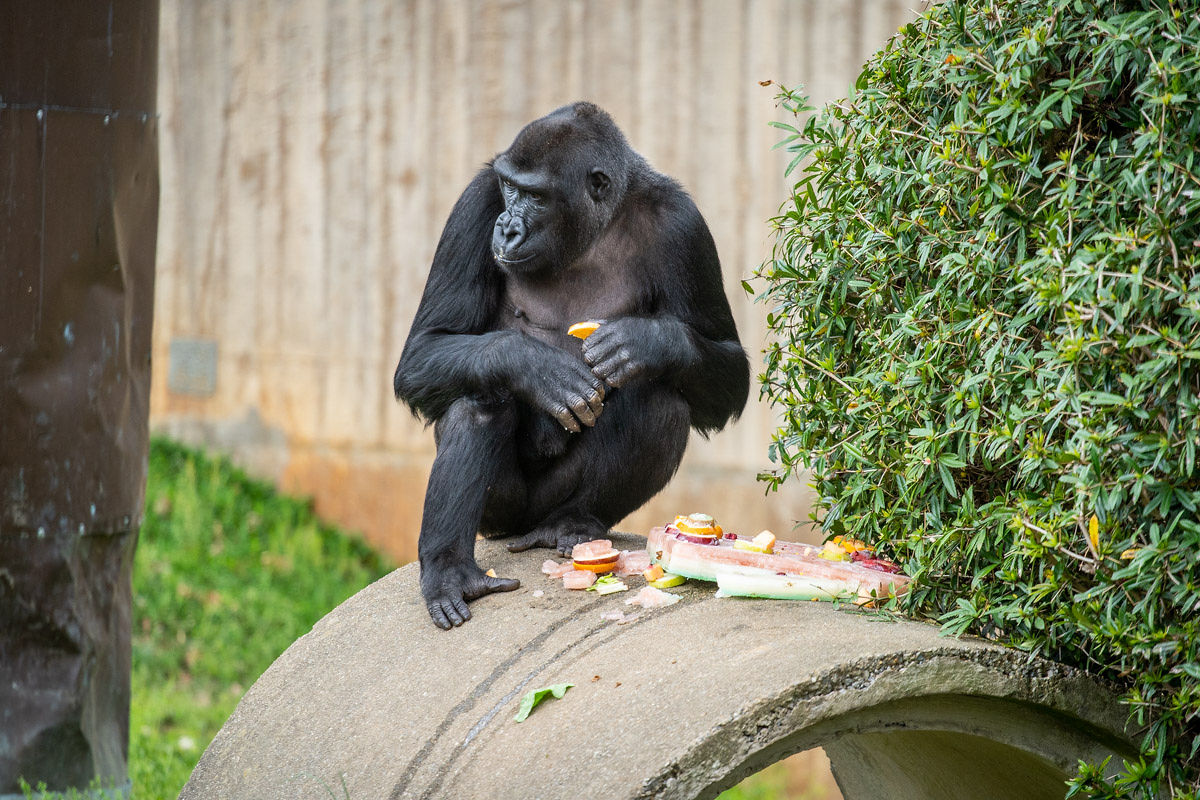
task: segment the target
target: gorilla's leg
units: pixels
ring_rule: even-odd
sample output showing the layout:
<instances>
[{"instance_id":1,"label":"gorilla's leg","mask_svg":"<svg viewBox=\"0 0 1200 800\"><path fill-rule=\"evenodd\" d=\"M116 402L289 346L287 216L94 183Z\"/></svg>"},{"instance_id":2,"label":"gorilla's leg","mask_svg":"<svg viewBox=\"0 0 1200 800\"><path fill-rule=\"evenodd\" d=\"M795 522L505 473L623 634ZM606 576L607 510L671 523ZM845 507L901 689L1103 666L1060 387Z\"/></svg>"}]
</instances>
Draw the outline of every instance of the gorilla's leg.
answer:
<instances>
[{"instance_id":1,"label":"gorilla's leg","mask_svg":"<svg viewBox=\"0 0 1200 800\"><path fill-rule=\"evenodd\" d=\"M466 603L491 592L513 590L519 587L519 580L488 577L474 559L474 542L490 487L502 472L514 470L515 464L513 438L516 426L516 414L513 401L486 404L467 398L459 398L436 423L437 454L432 468L426 493L418 546L422 591L434 623L444 629L459 625L471 617Z\"/></svg>"},{"instance_id":2,"label":"gorilla's leg","mask_svg":"<svg viewBox=\"0 0 1200 800\"><path fill-rule=\"evenodd\" d=\"M605 536L611 526L646 502L666 485L677 469L687 443L690 424L688 405L676 392L652 385L624 387L611 395L595 426L578 434L562 458L536 478L530 477L526 510L528 533L511 542L508 549L518 551L538 546L555 548L563 555L569 555L574 544Z\"/></svg>"}]
</instances>

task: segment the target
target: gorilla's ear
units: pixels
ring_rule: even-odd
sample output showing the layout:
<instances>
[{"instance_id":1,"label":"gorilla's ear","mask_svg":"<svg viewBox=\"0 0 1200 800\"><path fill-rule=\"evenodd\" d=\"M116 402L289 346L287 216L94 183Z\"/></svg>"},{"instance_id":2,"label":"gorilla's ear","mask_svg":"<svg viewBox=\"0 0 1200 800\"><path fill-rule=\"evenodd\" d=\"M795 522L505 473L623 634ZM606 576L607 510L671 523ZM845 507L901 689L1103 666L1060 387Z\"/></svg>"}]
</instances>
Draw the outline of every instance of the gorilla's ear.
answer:
<instances>
[{"instance_id":1,"label":"gorilla's ear","mask_svg":"<svg viewBox=\"0 0 1200 800\"><path fill-rule=\"evenodd\" d=\"M609 194L611 186L611 182L609 176L601 170L597 168L590 171L587 182L589 194L595 202L601 202L607 198Z\"/></svg>"}]
</instances>

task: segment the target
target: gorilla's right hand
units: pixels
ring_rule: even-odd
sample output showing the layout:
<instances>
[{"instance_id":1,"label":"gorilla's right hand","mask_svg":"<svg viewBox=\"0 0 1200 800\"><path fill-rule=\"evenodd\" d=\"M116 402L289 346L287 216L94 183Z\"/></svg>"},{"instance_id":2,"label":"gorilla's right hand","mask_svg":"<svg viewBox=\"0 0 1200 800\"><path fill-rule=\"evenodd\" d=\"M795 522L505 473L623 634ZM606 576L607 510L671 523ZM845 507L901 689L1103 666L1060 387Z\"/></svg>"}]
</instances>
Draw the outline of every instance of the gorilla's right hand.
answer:
<instances>
[{"instance_id":1,"label":"gorilla's right hand","mask_svg":"<svg viewBox=\"0 0 1200 800\"><path fill-rule=\"evenodd\" d=\"M428 567L422 565L420 583L429 613L434 623L444 630L461 625L472 617L466 603L490 593L516 590L520 585L520 580L488 576L472 559L459 561L438 567Z\"/></svg>"},{"instance_id":2,"label":"gorilla's right hand","mask_svg":"<svg viewBox=\"0 0 1200 800\"><path fill-rule=\"evenodd\" d=\"M584 362L561 350L538 342L535 347L524 348L519 356L512 359L512 368L507 372L511 391L522 400L550 415L565 429L574 432L582 431L581 425L592 427L602 411L606 385Z\"/></svg>"}]
</instances>

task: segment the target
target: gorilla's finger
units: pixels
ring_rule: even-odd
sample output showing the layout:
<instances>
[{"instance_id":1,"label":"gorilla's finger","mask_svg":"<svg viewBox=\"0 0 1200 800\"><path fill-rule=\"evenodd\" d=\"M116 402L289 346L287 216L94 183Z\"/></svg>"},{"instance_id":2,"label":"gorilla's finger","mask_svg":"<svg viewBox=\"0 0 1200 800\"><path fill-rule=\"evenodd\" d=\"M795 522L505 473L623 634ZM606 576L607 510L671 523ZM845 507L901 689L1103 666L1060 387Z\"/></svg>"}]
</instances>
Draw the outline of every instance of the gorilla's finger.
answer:
<instances>
[{"instance_id":1,"label":"gorilla's finger","mask_svg":"<svg viewBox=\"0 0 1200 800\"><path fill-rule=\"evenodd\" d=\"M571 410L583 425L590 427L595 425L596 419L595 415L587 401L581 397L575 400L571 405Z\"/></svg>"},{"instance_id":2,"label":"gorilla's finger","mask_svg":"<svg viewBox=\"0 0 1200 800\"><path fill-rule=\"evenodd\" d=\"M596 333L585 342L585 347L583 351L584 358L588 364L593 365L609 356L620 347L620 341L614 336L606 337L593 343Z\"/></svg>"},{"instance_id":3,"label":"gorilla's finger","mask_svg":"<svg viewBox=\"0 0 1200 800\"><path fill-rule=\"evenodd\" d=\"M579 539L560 539L557 545L557 551L560 556L569 557L573 556L573 549L575 544L579 543Z\"/></svg>"},{"instance_id":4,"label":"gorilla's finger","mask_svg":"<svg viewBox=\"0 0 1200 800\"><path fill-rule=\"evenodd\" d=\"M497 592L504 592L513 591L521 586L519 579L493 577L485 575L485 594Z\"/></svg>"},{"instance_id":5,"label":"gorilla's finger","mask_svg":"<svg viewBox=\"0 0 1200 800\"><path fill-rule=\"evenodd\" d=\"M598 418L603 410L603 396L599 393L593 393L586 399L594 418Z\"/></svg>"},{"instance_id":6,"label":"gorilla's finger","mask_svg":"<svg viewBox=\"0 0 1200 800\"><path fill-rule=\"evenodd\" d=\"M638 370L634 365L625 363L616 367L613 372L607 379L610 384L615 387L620 387L626 385L632 378L636 377Z\"/></svg>"},{"instance_id":7,"label":"gorilla's finger","mask_svg":"<svg viewBox=\"0 0 1200 800\"><path fill-rule=\"evenodd\" d=\"M616 387L620 385L612 379L612 376L620 371L624 364L623 360L616 358L611 358L598 363L592 367L593 373L604 381L610 386Z\"/></svg>"},{"instance_id":8,"label":"gorilla's finger","mask_svg":"<svg viewBox=\"0 0 1200 800\"><path fill-rule=\"evenodd\" d=\"M630 363L626 363L617 369L614 375L610 378L610 382L615 386L619 386L624 385L637 376L641 370L637 365Z\"/></svg>"},{"instance_id":9,"label":"gorilla's finger","mask_svg":"<svg viewBox=\"0 0 1200 800\"><path fill-rule=\"evenodd\" d=\"M465 600L463 599L455 598L451 600L452 612L447 614L456 626L462 624L471 618L471 614Z\"/></svg>"},{"instance_id":10,"label":"gorilla's finger","mask_svg":"<svg viewBox=\"0 0 1200 800\"><path fill-rule=\"evenodd\" d=\"M448 630L452 627L452 623L447 617L442 607L441 600L428 603L427 608L432 620L436 626L444 630Z\"/></svg>"},{"instance_id":11,"label":"gorilla's finger","mask_svg":"<svg viewBox=\"0 0 1200 800\"><path fill-rule=\"evenodd\" d=\"M551 529L541 528L532 531L507 544L509 552L521 552L536 547L554 547L557 542L557 536Z\"/></svg>"},{"instance_id":12,"label":"gorilla's finger","mask_svg":"<svg viewBox=\"0 0 1200 800\"><path fill-rule=\"evenodd\" d=\"M546 407L546 411L555 418L564 429L574 432L580 432L581 429L578 422L569 409L565 405L557 404Z\"/></svg>"}]
</instances>

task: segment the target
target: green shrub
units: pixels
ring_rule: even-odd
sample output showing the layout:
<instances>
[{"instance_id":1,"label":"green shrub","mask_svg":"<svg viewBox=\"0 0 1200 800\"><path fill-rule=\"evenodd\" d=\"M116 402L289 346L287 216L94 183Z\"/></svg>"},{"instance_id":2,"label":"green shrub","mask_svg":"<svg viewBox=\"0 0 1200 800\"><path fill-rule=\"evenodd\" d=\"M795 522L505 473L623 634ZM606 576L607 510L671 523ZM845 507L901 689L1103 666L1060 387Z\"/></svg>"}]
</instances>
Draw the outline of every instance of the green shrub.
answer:
<instances>
[{"instance_id":1,"label":"green shrub","mask_svg":"<svg viewBox=\"0 0 1200 800\"><path fill-rule=\"evenodd\" d=\"M907 613L938 617L949 631L980 634L1121 682L1135 722L1146 727L1140 759L1106 782L1098 765L1083 766L1071 792L1101 797L1197 796L1200 719L1198 624L1200 617L1200 473L1195 468L1200 439L1200 162L1200 14L1193 2L1020 0L998 4L947 0L910 25L867 63L851 97L786 130L798 182L779 219L774 257L760 269L772 332L762 387L784 416L771 449L775 484L807 468L817 489L824 529L867 538L904 563L919 584L900 604ZM797 113L807 110L800 95L784 90L783 103Z\"/></svg>"}]
</instances>

